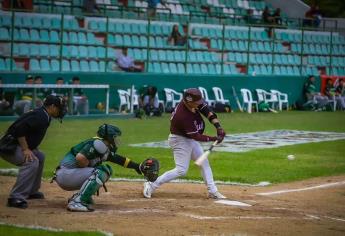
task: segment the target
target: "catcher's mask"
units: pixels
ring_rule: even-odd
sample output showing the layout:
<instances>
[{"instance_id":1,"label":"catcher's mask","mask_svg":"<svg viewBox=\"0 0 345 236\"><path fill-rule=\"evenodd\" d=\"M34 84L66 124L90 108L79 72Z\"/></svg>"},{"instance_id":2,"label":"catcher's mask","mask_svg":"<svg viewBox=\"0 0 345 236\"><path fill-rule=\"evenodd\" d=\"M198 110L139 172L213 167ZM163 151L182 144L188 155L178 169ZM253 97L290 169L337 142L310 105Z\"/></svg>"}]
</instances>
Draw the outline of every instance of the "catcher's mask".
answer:
<instances>
[{"instance_id":1,"label":"catcher's mask","mask_svg":"<svg viewBox=\"0 0 345 236\"><path fill-rule=\"evenodd\" d=\"M53 117L56 118L58 118L61 123L63 118L67 112L67 105L66 101L63 97L59 96L49 95L44 99L44 106L47 107L51 105L53 105L57 107L59 111L57 117Z\"/></svg>"},{"instance_id":2,"label":"catcher's mask","mask_svg":"<svg viewBox=\"0 0 345 236\"><path fill-rule=\"evenodd\" d=\"M97 136L109 142L111 146L117 147L118 146L118 142L117 137L120 136L121 136L121 130L117 127L112 125L106 124L104 124L100 126L97 132Z\"/></svg>"}]
</instances>

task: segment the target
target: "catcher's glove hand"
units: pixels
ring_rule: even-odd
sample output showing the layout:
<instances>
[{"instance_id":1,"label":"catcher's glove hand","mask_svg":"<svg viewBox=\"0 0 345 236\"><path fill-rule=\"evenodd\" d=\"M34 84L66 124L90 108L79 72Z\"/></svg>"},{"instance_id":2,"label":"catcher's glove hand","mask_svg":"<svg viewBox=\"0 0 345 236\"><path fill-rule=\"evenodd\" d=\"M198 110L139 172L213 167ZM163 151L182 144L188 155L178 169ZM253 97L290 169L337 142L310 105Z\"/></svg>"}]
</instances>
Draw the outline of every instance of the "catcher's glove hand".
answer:
<instances>
[{"instance_id":1,"label":"catcher's glove hand","mask_svg":"<svg viewBox=\"0 0 345 236\"><path fill-rule=\"evenodd\" d=\"M159 172L159 162L157 159L150 157L142 162L140 165L140 170L144 176L148 181L153 182L158 178Z\"/></svg>"}]
</instances>

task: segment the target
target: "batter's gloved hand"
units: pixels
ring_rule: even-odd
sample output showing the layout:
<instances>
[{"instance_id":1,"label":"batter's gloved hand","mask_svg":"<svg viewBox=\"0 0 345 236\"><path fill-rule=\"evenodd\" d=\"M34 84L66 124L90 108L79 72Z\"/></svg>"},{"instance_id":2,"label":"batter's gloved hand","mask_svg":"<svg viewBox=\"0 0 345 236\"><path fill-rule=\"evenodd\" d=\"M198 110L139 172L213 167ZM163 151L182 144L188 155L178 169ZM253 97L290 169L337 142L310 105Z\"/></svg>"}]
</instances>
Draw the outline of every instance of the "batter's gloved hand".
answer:
<instances>
[{"instance_id":1,"label":"batter's gloved hand","mask_svg":"<svg viewBox=\"0 0 345 236\"><path fill-rule=\"evenodd\" d=\"M221 143L223 140L226 134L224 130L220 127L221 128L217 128L217 137L218 143Z\"/></svg>"},{"instance_id":2,"label":"batter's gloved hand","mask_svg":"<svg viewBox=\"0 0 345 236\"><path fill-rule=\"evenodd\" d=\"M159 161L156 159L152 157L151 157L149 158L148 158L141 163L139 168L142 173L147 180L151 182L153 182L158 178L159 172Z\"/></svg>"}]
</instances>

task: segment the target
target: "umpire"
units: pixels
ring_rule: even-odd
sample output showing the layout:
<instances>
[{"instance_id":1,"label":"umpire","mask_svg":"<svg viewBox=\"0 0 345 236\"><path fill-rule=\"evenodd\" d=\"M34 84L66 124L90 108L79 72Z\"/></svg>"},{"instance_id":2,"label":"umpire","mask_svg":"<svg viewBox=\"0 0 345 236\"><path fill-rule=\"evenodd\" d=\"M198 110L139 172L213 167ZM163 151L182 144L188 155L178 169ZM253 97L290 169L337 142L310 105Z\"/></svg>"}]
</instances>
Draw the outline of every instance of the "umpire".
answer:
<instances>
[{"instance_id":1,"label":"umpire","mask_svg":"<svg viewBox=\"0 0 345 236\"><path fill-rule=\"evenodd\" d=\"M19 166L19 171L16 182L11 191L9 196L7 205L8 207L27 208L28 206L26 199L44 199L43 193L38 191L40 187L45 156L38 148L43 139L50 124L52 118L57 118L61 121L67 111L66 101L61 97L52 95L48 95L43 102L43 106L35 109L24 114L15 121L8 129L6 133L0 140L0 156L5 160L15 165Z\"/></svg>"}]
</instances>

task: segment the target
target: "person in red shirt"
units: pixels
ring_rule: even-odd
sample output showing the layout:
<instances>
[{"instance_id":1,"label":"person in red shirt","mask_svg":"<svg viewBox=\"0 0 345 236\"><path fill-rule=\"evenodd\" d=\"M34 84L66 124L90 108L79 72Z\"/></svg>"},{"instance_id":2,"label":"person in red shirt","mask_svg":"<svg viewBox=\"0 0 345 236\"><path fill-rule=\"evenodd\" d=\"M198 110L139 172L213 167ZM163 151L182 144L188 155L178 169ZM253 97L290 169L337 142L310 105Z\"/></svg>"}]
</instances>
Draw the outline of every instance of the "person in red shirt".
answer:
<instances>
[{"instance_id":1,"label":"person in red shirt","mask_svg":"<svg viewBox=\"0 0 345 236\"><path fill-rule=\"evenodd\" d=\"M161 185L175 179L186 175L188 170L189 166L191 160L197 160L203 152L202 145L198 142L205 142L218 141L218 143L222 142L225 136L225 132L221 126L216 114L212 112L202 98L201 92L195 88L190 88L185 91L182 101L177 106L172 114L171 119L169 140L169 144L173 151L176 167L173 169L166 172L162 175L154 182L145 182L144 187L143 194L145 198L151 198L152 193ZM213 174L210 166L208 160L205 160L201 166L200 166L203 178L207 186L209 198L218 199L227 198L219 192L213 180ZM202 115L206 117L215 127L217 131L217 136L209 136L204 134L205 124Z\"/></svg>"}]
</instances>

